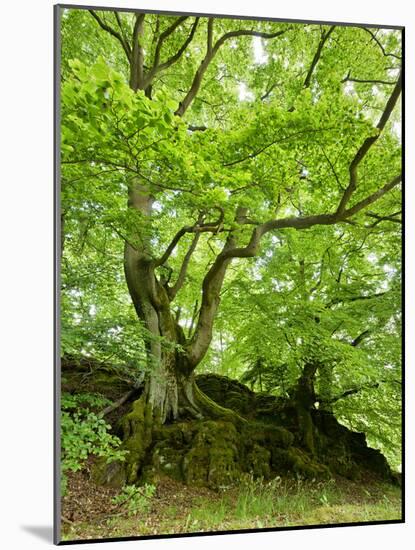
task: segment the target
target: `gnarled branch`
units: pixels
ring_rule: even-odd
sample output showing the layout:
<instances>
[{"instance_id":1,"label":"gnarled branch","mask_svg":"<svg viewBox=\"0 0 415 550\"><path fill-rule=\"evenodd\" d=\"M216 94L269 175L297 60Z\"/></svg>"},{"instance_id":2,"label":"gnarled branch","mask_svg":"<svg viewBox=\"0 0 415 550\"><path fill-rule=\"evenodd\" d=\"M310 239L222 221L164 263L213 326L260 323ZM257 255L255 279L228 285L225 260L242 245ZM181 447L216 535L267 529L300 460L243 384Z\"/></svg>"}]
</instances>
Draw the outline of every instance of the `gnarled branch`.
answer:
<instances>
[{"instance_id":1,"label":"gnarled branch","mask_svg":"<svg viewBox=\"0 0 415 550\"><path fill-rule=\"evenodd\" d=\"M249 243L244 247L236 247L236 241L231 231L223 249L217 257L205 277L202 286L202 303L196 329L188 348L189 365L195 367L206 353L211 339L213 323L220 299L219 293L223 282L227 267L233 258L247 258L256 256L259 250L261 238L267 233L276 229L293 228L300 230L309 228L318 225L332 225L339 222L345 221L350 217L377 200L401 181L401 176L397 176L390 182L349 209L339 213L323 214L298 217L293 217L271 220L257 226L253 229Z\"/></svg>"},{"instance_id":2,"label":"gnarled branch","mask_svg":"<svg viewBox=\"0 0 415 550\"><path fill-rule=\"evenodd\" d=\"M217 232L223 224L224 214L224 210L220 207L214 207L220 211L220 215L218 219L212 222L202 223L202 217L200 216L198 220L194 225L190 226L185 226L180 229L173 238L163 255L159 259L155 260L154 265L156 267L164 264L168 259L174 250L181 238L187 233Z\"/></svg>"}]
</instances>

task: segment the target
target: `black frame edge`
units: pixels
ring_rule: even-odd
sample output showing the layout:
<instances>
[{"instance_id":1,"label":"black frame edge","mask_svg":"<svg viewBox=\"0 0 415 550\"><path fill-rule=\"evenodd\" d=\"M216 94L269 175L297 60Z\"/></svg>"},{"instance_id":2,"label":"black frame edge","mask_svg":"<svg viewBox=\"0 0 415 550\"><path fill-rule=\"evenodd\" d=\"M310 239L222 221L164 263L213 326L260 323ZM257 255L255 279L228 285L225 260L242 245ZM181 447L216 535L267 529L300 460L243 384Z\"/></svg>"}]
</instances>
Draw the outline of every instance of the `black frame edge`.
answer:
<instances>
[{"instance_id":1,"label":"black frame edge","mask_svg":"<svg viewBox=\"0 0 415 550\"><path fill-rule=\"evenodd\" d=\"M387 29L402 30L404 27L400 25L374 24L375 23L341 22L328 20L328 21L306 19L286 18L276 18L265 16L250 16L234 14L222 14L199 12L194 12L146 9L147 8L129 8L105 6L84 5L74 4L60 4L55 4L62 9L77 9L107 11L111 11L137 13L158 14L168 16L180 16L185 15L203 17L212 17L230 19L258 21L268 21L286 23L318 24L327 25L350 26L358 27L362 26L370 28L382 28Z\"/></svg>"}]
</instances>

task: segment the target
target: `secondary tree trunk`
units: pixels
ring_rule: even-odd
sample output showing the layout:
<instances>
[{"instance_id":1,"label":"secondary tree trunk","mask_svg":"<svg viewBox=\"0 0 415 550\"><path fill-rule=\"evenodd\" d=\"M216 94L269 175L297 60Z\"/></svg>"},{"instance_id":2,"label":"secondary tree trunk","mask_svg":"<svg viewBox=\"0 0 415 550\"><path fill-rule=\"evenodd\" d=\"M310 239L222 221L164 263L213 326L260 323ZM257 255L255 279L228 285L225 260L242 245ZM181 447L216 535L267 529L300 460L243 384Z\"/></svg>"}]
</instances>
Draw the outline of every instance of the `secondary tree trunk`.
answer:
<instances>
[{"instance_id":1,"label":"secondary tree trunk","mask_svg":"<svg viewBox=\"0 0 415 550\"><path fill-rule=\"evenodd\" d=\"M297 414L297 418L302 441L302 443L307 450L314 455L315 447L314 426L311 414L311 410L314 406L316 399L314 384L315 375L319 365L316 363L307 363L304 367L302 374L298 380L292 397Z\"/></svg>"}]
</instances>

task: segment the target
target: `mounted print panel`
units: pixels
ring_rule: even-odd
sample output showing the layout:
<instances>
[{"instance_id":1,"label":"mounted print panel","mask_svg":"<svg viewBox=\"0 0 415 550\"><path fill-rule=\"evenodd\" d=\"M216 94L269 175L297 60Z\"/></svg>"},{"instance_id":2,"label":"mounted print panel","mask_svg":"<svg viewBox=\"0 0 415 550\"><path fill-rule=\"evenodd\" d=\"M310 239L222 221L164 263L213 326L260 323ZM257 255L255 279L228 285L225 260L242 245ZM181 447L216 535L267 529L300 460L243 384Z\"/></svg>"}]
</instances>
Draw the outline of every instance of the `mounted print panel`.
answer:
<instances>
[{"instance_id":1,"label":"mounted print panel","mask_svg":"<svg viewBox=\"0 0 415 550\"><path fill-rule=\"evenodd\" d=\"M403 29L391 26L272 20L249 18L67 6L55 6L56 106L56 194L57 298L55 543L60 543L381 523L402 521L402 317L401 280L402 246L402 129Z\"/></svg>"}]
</instances>

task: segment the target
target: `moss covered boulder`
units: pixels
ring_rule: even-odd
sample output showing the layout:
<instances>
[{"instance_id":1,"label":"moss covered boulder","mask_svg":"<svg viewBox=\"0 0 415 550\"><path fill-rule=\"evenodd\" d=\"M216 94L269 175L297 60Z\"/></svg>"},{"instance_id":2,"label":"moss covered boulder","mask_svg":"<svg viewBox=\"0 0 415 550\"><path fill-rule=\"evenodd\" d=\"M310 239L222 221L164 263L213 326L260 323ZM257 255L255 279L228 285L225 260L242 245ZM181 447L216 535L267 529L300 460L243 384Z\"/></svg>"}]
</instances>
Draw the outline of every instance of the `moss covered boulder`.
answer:
<instances>
[{"instance_id":1,"label":"moss covered boulder","mask_svg":"<svg viewBox=\"0 0 415 550\"><path fill-rule=\"evenodd\" d=\"M199 423L199 428L192 442L191 447L184 457L182 465L184 479L186 483L194 485L207 486L214 488L230 485L239 479L241 472L241 464L239 460L238 434L234 425L229 422L207 421Z\"/></svg>"},{"instance_id":2,"label":"moss covered boulder","mask_svg":"<svg viewBox=\"0 0 415 550\"><path fill-rule=\"evenodd\" d=\"M94 478L98 483L113 486L144 481L155 481L160 477L168 476L193 486L204 486L217 489L235 484L247 473L256 478L269 478L291 474L311 479L325 479L336 474L352 479L359 479L368 470L384 480L392 480L392 474L385 458L380 452L368 447L364 434L355 433L340 424L332 413L317 410L312 407L306 410L307 425L292 398L284 400L262 394L256 394L240 383L217 375L203 375L196 379L207 403L211 400L220 405L215 408L206 406L200 419L181 419L162 425L158 422L143 396L132 403L128 412L124 414L119 424L123 439L122 449L128 451L124 463L105 464L98 462L94 470ZM311 443L306 439L305 434L311 438ZM215 414L209 414L213 409Z\"/></svg>"}]
</instances>

